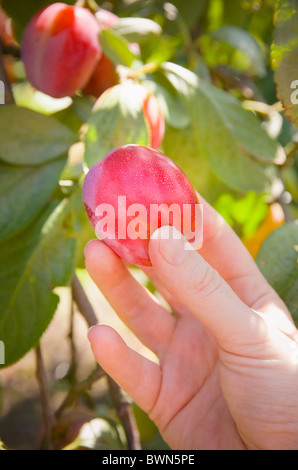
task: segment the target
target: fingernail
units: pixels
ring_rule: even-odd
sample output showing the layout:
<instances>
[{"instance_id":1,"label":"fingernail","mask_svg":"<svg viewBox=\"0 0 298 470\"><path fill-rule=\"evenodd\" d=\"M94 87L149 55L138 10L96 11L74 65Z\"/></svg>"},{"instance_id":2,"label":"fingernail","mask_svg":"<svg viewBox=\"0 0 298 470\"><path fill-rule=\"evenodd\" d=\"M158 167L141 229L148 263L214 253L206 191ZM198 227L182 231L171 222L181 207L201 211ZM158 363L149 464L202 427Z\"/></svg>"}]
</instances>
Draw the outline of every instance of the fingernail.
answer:
<instances>
[{"instance_id":1,"label":"fingernail","mask_svg":"<svg viewBox=\"0 0 298 470\"><path fill-rule=\"evenodd\" d=\"M84 257L86 257L86 253L88 245L92 243L94 240L92 239L93 240L89 240L85 246L84 251Z\"/></svg>"},{"instance_id":2,"label":"fingernail","mask_svg":"<svg viewBox=\"0 0 298 470\"><path fill-rule=\"evenodd\" d=\"M158 238L160 239L159 246L159 252L160 254L166 262L172 265L177 266L183 263L187 256L187 252L185 248L185 240L181 233L173 227L166 226L160 228L159 231Z\"/></svg>"},{"instance_id":3,"label":"fingernail","mask_svg":"<svg viewBox=\"0 0 298 470\"><path fill-rule=\"evenodd\" d=\"M94 325L90 327L87 332L87 337L90 342L90 337L89 336L92 331L93 330L99 325Z\"/></svg>"}]
</instances>

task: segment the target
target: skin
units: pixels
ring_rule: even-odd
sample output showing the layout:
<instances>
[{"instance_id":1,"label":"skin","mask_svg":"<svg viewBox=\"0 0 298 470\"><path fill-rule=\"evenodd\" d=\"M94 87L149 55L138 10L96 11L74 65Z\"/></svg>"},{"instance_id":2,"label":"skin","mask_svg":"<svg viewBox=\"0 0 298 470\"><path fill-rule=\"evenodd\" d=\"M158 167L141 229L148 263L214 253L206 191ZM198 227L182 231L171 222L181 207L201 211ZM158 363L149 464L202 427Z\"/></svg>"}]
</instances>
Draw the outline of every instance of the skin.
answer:
<instances>
[{"instance_id":1,"label":"skin","mask_svg":"<svg viewBox=\"0 0 298 470\"><path fill-rule=\"evenodd\" d=\"M113 329L102 324L90 329L88 335L92 350L98 362L149 416L157 425L163 437L172 449L186 450L207 449L298 449L298 377L297 330L285 305L263 277L249 253L233 231L208 204L204 201L204 244L199 252L185 250L183 240L171 239L167 240L151 239L149 250L153 267L143 268L175 312L175 316L157 302L132 276L123 262L103 242L96 240L89 242L85 250L86 266L92 278L123 321L158 358L159 363L152 362L129 348Z\"/></svg>"}]
</instances>

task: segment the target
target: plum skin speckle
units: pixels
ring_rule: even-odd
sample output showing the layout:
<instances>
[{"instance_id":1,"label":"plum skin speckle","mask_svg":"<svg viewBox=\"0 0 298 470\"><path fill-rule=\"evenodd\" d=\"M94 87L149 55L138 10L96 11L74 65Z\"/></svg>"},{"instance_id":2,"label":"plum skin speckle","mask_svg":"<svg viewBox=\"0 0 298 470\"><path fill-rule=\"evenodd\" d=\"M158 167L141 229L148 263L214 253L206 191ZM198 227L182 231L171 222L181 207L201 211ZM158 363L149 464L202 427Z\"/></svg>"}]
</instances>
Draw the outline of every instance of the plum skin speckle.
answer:
<instances>
[{"instance_id":1,"label":"plum skin speckle","mask_svg":"<svg viewBox=\"0 0 298 470\"><path fill-rule=\"evenodd\" d=\"M169 158L155 149L139 145L126 145L116 148L107 154L104 159L92 166L85 178L82 192L84 205L91 224L95 229L100 219L96 213L97 207L102 204L108 204L114 208L116 232L115 238L104 238L104 242L121 258L130 263L142 266L151 266L148 248L150 236L157 227L150 227L150 211L153 205L165 204L169 208L173 203L181 207L185 204L190 205L192 217L194 217L195 205L199 204L197 194L183 171ZM146 220L140 216L141 225L146 226L147 239L132 239L128 237L124 239L118 238L117 223L122 215L118 213L118 202L120 197L125 198L126 207L136 204L142 204L146 210L147 215ZM183 225L181 220L181 225L177 227L182 233ZM158 218L158 226L161 226L161 218ZM127 223L133 220L127 216ZM174 224L170 218L170 226Z\"/></svg>"}]
</instances>

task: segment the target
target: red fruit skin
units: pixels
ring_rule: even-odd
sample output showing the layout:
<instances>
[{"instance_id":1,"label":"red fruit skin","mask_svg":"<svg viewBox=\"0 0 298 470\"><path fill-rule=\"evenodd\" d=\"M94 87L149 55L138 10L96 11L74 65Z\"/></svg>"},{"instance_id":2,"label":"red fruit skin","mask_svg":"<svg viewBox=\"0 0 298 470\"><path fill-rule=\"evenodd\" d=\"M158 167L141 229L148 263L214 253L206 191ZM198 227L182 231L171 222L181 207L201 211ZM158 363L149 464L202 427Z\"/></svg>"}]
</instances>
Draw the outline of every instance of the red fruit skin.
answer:
<instances>
[{"instance_id":1,"label":"red fruit skin","mask_svg":"<svg viewBox=\"0 0 298 470\"><path fill-rule=\"evenodd\" d=\"M13 45L18 46L18 43L15 37L11 18L8 17L4 10L0 7L0 36L4 44L8 46Z\"/></svg>"},{"instance_id":2,"label":"red fruit skin","mask_svg":"<svg viewBox=\"0 0 298 470\"><path fill-rule=\"evenodd\" d=\"M118 83L118 78L114 64L110 60L106 55L102 54L102 56L99 60L93 73L89 81L85 87L83 91L84 93L92 96L97 98L105 91ZM113 13L107 10L101 8L94 14L98 22L100 29L109 29L118 21L119 17Z\"/></svg>"},{"instance_id":3,"label":"red fruit skin","mask_svg":"<svg viewBox=\"0 0 298 470\"><path fill-rule=\"evenodd\" d=\"M96 65L102 54L102 50L98 40L99 28L98 22L89 10L76 6L71 6L61 3L55 3L43 9L32 18L25 29L21 44L21 54L28 79L35 88L55 98L59 98L73 95L85 86L94 70Z\"/></svg>"},{"instance_id":4,"label":"red fruit skin","mask_svg":"<svg viewBox=\"0 0 298 470\"><path fill-rule=\"evenodd\" d=\"M150 136L150 141L149 146L154 149L158 150L162 142L164 136L165 130L165 121L162 113L157 99L144 85L140 84L135 84L136 93L140 96L140 98L143 102L142 108L144 113L145 120L146 120Z\"/></svg>"},{"instance_id":5,"label":"red fruit skin","mask_svg":"<svg viewBox=\"0 0 298 470\"><path fill-rule=\"evenodd\" d=\"M118 78L114 64L109 60L105 54L102 54L101 58L96 66L95 70L86 86L84 87L83 92L88 95L98 98L103 92L110 88L114 86L118 83Z\"/></svg>"},{"instance_id":6,"label":"red fruit skin","mask_svg":"<svg viewBox=\"0 0 298 470\"><path fill-rule=\"evenodd\" d=\"M162 142L164 136L165 130L165 121L157 100L155 96L149 93L148 93L144 101L143 107L144 115L148 122L150 131L150 146L155 149L159 148Z\"/></svg>"},{"instance_id":7,"label":"red fruit skin","mask_svg":"<svg viewBox=\"0 0 298 470\"><path fill-rule=\"evenodd\" d=\"M96 234L121 258L130 263L142 266L151 266L148 248L150 236L156 229L163 225L161 215L158 219L157 226L150 226L150 216L151 204L165 204L169 207L173 204L178 204L182 210L183 204L190 204L191 210L192 231L194 228L195 208L199 203L196 193L186 176L176 164L163 154L151 148L137 145L126 145L115 149L106 155L104 159L93 166L86 175L82 190L82 195L85 209L91 223L96 230ZM136 215L123 217L123 206L118 206L119 198L126 196L126 209L133 204L142 204L146 210L146 216L139 219L140 225L147 230L145 239L124 237L119 235L118 224L120 219L127 222L126 229ZM98 234L98 224L102 217L106 217L107 213L100 216L96 210L102 204L110 204L114 209L113 220L105 218L115 226L115 236L110 238L103 232ZM174 225L179 231L183 232L182 220L178 227L171 218L166 225Z\"/></svg>"}]
</instances>

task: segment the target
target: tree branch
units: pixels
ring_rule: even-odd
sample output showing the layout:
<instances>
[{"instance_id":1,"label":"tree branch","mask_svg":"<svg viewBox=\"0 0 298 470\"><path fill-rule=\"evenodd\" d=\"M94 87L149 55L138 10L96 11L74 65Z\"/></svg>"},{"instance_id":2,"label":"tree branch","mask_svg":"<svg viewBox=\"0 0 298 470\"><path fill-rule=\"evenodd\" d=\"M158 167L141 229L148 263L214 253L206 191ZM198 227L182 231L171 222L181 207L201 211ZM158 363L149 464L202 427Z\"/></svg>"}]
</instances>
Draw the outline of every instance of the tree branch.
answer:
<instances>
[{"instance_id":1,"label":"tree branch","mask_svg":"<svg viewBox=\"0 0 298 470\"><path fill-rule=\"evenodd\" d=\"M104 376L105 372L98 366L85 380L79 383L73 384L71 388L63 402L59 407L55 413L55 419L59 419L64 410L70 406L71 406L78 396L90 389L94 382L95 382Z\"/></svg>"},{"instance_id":2,"label":"tree branch","mask_svg":"<svg viewBox=\"0 0 298 470\"><path fill-rule=\"evenodd\" d=\"M79 311L86 321L89 327L96 325L98 321L93 308L77 276L74 275L72 283L72 293L73 299L77 306Z\"/></svg>"},{"instance_id":3,"label":"tree branch","mask_svg":"<svg viewBox=\"0 0 298 470\"><path fill-rule=\"evenodd\" d=\"M116 408L117 414L123 426L126 436L128 448L130 450L141 450L141 446L139 432L135 420L131 406L130 402L119 387L109 375L107 378L111 397Z\"/></svg>"},{"instance_id":4,"label":"tree branch","mask_svg":"<svg viewBox=\"0 0 298 470\"><path fill-rule=\"evenodd\" d=\"M241 73L236 71L228 66L216 66L211 72L214 78L221 80L227 88L228 90L233 89L239 90L242 95L247 99L253 99L261 102L265 100L254 83L250 78L245 75Z\"/></svg>"},{"instance_id":5,"label":"tree branch","mask_svg":"<svg viewBox=\"0 0 298 470\"><path fill-rule=\"evenodd\" d=\"M116 409L119 419L121 422L126 436L128 448L130 450L139 450L141 449L138 429L135 420L130 403L119 386L107 375L107 378L109 387L110 395ZM79 311L85 319L89 327L96 325L98 321L92 306L79 280L75 274L72 283L72 287L73 299L77 306Z\"/></svg>"},{"instance_id":6,"label":"tree branch","mask_svg":"<svg viewBox=\"0 0 298 470\"><path fill-rule=\"evenodd\" d=\"M41 449L46 450L52 450L52 442L51 438L52 434L52 415L48 393L46 374L43 361L40 345L38 345L35 350L36 354L36 366L37 368L36 373L39 385L40 391L42 411L44 428L44 433L41 445Z\"/></svg>"}]
</instances>

